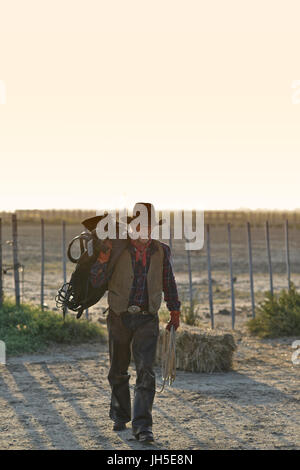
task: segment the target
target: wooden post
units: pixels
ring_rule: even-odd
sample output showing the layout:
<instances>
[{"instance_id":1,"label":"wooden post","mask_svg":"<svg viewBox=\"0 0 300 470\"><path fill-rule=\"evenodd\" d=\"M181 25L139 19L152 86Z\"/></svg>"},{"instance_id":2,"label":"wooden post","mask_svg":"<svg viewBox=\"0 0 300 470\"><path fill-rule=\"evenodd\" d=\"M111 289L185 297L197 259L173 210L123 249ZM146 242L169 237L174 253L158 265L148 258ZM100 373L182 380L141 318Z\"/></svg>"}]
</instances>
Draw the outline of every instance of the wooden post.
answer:
<instances>
[{"instance_id":1,"label":"wooden post","mask_svg":"<svg viewBox=\"0 0 300 470\"><path fill-rule=\"evenodd\" d=\"M89 318L89 312L88 307L85 312L86 320L90 319Z\"/></svg>"},{"instance_id":2,"label":"wooden post","mask_svg":"<svg viewBox=\"0 0 300 470\"><path fill-rule=\"evenodd\" d=\"M187 251L188 269L189 279L189 287L190 305L190 312L192 315L193 311L193 297L192 278L192 273L191 262L190 251L189 249L185 250Z\"/></svg>"},{"instance_id":3,"label":"wooden post","mask_svg":"<svg viewBox=\"0 0 300 470\"><path fill-rule=\"evenodd\" d=\"M230 275L231 295L232 316L232 329L234 329L235 323L235 305L234 286L233 275L232 256L231 236L231 228L230 223L227 224L228 231L228 235L229 255L229 261Z\"/></svg>"},{"instance_id":4,"label":"wooden post","mask_svg":"<svg viewBox=\"0 0 300 470\"><path fill-rule=\"evenodd\" d=\"M3 303L3 283L2 278L3 280L3 270L2 251L2 218L0 218L0 308L2 307Z\"/></svg>"},{"instance_id":5,"label":"wooden post","mask_svg":"<svg viewBox=\"0 0 300 470\"><path fill-rule=\"evenodd\" d=\"M272 266L271 257L270 238L269 227L269 223L267 220L265 225L266 231L266 238L267 250L268 264L269 272L270 286L270 290L272 297L274 293L273 286L273 281Z\"/></svg>"},{"instance_id":6,"label":"wooden post","mask_svg":"<svg viewBox=\"0 0 300 470\"><path fill-rule=\"evenodd\" d=\"M210 228L209 224L207 224L206 229L206 236L207 256L208 276L209 297L210 312L211 324L211 328L214 329L214 321L213 300L212 284L211 271L211 267L210 246Z\"/></svg>"},{"instance_id":7,"label":"wooden post","mask_svg":"<svg viewBox=\"0 0 300 470\"><path fill-rule=\"evenodd\" d=\"M286 220L285 223L285 235L286 253L286 260L287 274L288 286L288 290L290 290L291 286L291 281L290 276L291 278L290 265L289 244L289 231L288 220Z\"/></svg>"},{"instance_id":8,"label":"wooden post","mask_svg":"<svg viewBox=\"0 0 300 470\"><path fill-rule=\"evenodd\" d=\"M252 316L254 319L255 315L255 305L254 292L253 273L252 254L251 232L250 222L247 222L247 226L248 244L249 262L249 266L250 286L251 299L252 311Z\"/></svg>"},{"instance_id":9,"label":"wooden post","mask_svg":"<svg viewBox=\"0 0 300 470\"><path fill-rule=\"evenodd\" d=\"M44 310L44 277L45 257L45 248L44 229L44 220L42 217L41 222L41 296L40 301L41 305L41 309Z\"/></svg>"},{"instance_id":10,"label":"wooden post","mask_svg":"<svg viewBox=\"0 0 300 470\"><path fill-rule=\"evenodd\" d=\"M14 273L15 291L16 305L19 306L20 304L20 290L19 273L18 252L18 244L17 223L17 219L15 214L12 214L12 226L13 248L13 265Z\"/></svg>"}]
</instances>

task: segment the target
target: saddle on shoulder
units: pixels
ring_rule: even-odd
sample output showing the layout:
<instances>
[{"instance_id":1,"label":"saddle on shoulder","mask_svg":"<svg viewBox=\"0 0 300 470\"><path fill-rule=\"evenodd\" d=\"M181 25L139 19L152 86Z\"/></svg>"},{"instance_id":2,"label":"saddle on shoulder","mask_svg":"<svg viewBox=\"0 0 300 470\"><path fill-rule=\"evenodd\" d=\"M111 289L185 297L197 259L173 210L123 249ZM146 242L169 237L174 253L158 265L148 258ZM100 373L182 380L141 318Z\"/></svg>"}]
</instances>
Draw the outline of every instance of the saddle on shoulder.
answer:
<instances>
[{"instance_id":1,"label":"saddle on shoulder","mask_svg":"<svg viewBox=\"0 0 300 470\"><path fill-rule=\"evenodd\" d=\"M90 274L91 268L97 259L101 251L105 253L108 249L104 242L97 237L96 228L98 223L104 216L98 216L84 220L82 223L87 230L72 239L68 247L67 254L69 259L72 263L76 263L76 267L71 276L70 281L64 284L58 291L56 298L56 306L62 310L64 319L68 309L77 313L76 318L80 318L84 310L96 304L103 296L107 290L108 286L108 282L113 272L117 260L128 244L128 238L119 238L122 229L116 221L116 227L117 239L110 239L112 245L110 257L105 277L98 288L93 287L90 281ZM80 256L76 259L72 254L72 248L75 242L79 242L80 252Z\"/></svg>"}]
</instances>

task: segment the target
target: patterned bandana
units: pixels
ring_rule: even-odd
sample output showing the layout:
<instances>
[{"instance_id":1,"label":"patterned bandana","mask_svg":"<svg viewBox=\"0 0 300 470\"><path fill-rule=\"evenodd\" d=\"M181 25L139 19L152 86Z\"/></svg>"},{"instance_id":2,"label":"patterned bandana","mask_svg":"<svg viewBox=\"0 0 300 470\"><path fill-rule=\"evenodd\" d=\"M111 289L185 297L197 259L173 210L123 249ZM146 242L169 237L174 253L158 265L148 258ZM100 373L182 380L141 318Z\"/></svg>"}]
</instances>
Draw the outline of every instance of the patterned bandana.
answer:
<instances>
[{"instance_id":1,"label":"patterned bandana","mask_svg":"<svg viewBox=\"0 0 300 470\"><path fill-rule=\"evenodd\" d=\"M131 240L132 245L135 247L136 257L136 262L138 262L141 258L143 266L146 266L146 255L147 249L150 245L152 241L152 239L150 239L144 244L140 243L136 240Z\"/></svg>"}]
</instances>

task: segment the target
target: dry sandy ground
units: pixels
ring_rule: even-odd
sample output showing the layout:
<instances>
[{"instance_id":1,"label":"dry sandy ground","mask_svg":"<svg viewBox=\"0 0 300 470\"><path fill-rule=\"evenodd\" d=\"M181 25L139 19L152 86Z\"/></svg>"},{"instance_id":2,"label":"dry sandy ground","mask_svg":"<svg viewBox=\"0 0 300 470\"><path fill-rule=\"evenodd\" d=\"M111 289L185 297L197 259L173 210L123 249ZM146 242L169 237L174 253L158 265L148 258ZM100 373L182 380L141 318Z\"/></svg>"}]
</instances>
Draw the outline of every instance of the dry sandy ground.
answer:
<instances>
[{"instance_id":1,"label":"dry sandy ground","mask_svg":"<svg viewBox=\"0 0 300 470\"><path fill-rule=\"evenodd\" d=\"M228 373L204 374L189 373L178 371L174 385L156 396L153 415L156 444L147 447L154 449L300 449L300 367L291 363L291 340L260 341L235 333L238 346L233 371ZM108 415L110 393L107 381L108 359L106 344L90 344L76 347L53 348L43 355L31 355L9 359L7 366L1 366L0 387L0 449L138 449L142 445L133 439L130 429L121 433L114 433ZM134 371L132 371L131 383L134 384Z\"/></svg>"},{"instance_id":2,"label":"dry sandy ground","mask_svg":"<svg viewBox=\"0 0 300 470\"><path fill-rule=\"evenodd\" d=\"M292 339L276 341L259 341L245 336L245 323L251 313L249 286L247 236L244 228L232 228L233 263L236 303L236 338L238 345L233 372L224 374L195 374L178 372L175 385L156 397L153 416L156 441L155 448L164 449L300 449L300 366L291 364ZM110 392L107 381L108 361L106 344L54 349L43 355L9 359L7 367L0 366L0 449L52 449L131 449L141 447L132 437L130 431L117 434L112 432L108 414ZM221 309L231 310L228 265L228 248L226 227L211 227L211 238L215 325L223 333L231 329L231 316L218 314ZM19 224L19 259L25 267L24 288L24 301L39 303L40 287L40 227ZM62 282L61 241L61 226L46 226L45 302L53 309L55 295ZM206 250L191 252L194 293L201 325L210 325L208 297ZM269 282L264 227L252 228L255 298L257 304L262 299L263 292L269 288ZM271 248L275 291L287 286L283 227L271 227ZM174 267L181 300L188 303L188 278L186 253L180 240L173 243ZM300 289L300 230L295 228L290 230L290 252L292 279ZM7 267L12 264L11 226L4 226L4 262ZM13 274L9 269L4 277L4 290L7 295L13 295ZM96 322L107 303L104 299L90 310L90 318ZM83 227L67 225L67 240L81 232ZM75 266L68 262L68 279Z\"/></svg>"}]
</instances>

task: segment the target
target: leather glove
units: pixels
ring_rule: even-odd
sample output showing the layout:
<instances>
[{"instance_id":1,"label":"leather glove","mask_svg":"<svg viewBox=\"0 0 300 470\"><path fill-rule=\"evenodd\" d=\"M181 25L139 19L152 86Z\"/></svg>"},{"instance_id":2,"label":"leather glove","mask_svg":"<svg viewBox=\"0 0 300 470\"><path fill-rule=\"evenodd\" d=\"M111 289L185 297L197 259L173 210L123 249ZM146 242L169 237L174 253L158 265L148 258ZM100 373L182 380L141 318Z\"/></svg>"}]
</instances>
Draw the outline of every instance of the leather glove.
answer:
<instances>
[{"instance_id":1,"label":"leather glove","mask_svg":"<svg viewBox=\"0 0 300 470\"><path fill-rule=\"evenodd\" d=\"M180 322L180 311L171 311L170 314L170 320L167 325L166 328L169 332L171 330L171 326L174 326L175 332L179 326Z\"/></svg>"}]
</instances>

